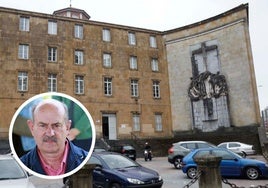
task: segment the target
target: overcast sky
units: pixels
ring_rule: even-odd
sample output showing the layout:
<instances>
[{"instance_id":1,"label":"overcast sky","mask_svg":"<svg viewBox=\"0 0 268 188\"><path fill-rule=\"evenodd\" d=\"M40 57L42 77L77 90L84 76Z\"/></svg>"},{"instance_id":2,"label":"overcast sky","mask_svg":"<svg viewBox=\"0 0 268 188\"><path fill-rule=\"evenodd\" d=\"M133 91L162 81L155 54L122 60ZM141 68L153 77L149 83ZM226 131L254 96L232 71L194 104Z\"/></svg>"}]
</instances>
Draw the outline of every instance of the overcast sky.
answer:
<instances>
[{"instance_id":1,"label":"overcast sky","mask_svg":"<svg viewBox=\"0 0 268 188\"><path fill-rule=\"evenodd\" d=\"M256 78L260 105L260 110L261 110L268 106L268 75L267 77L268 64L266 54L268 54L268 27L267 23L268 13L268 0L186 0L71 0L72 7L82 9L86 11L91 16L91 20L104 22L118 24L162 31L168 30L184 26L190 24L215 16L240 5L248 3L249 5L249 24L251 41ZM70 5L70 0L0 0L0 6L50 14L57 10L69 7Z\"/></svg>"}]
</instances>

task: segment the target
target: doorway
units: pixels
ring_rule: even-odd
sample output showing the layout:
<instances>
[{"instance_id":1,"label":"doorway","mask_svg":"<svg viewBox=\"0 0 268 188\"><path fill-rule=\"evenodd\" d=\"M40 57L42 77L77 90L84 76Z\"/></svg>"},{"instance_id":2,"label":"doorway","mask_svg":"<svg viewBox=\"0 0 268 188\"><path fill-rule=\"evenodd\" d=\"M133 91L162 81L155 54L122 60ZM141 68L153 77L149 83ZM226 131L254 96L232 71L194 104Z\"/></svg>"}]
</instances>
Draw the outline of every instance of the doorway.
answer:
<instances>
[{"instance_id":1,"label":"doorway","mask_svg":"<svg viewBox=\"0 0 268 188\"><path fill-rule=\"evenodd\" d=\"M104 139L115 140L117 139L116 119L116 115L114 114L103 114L102 117L102 129L103 137Z\"/></svg>"}]
</instances>

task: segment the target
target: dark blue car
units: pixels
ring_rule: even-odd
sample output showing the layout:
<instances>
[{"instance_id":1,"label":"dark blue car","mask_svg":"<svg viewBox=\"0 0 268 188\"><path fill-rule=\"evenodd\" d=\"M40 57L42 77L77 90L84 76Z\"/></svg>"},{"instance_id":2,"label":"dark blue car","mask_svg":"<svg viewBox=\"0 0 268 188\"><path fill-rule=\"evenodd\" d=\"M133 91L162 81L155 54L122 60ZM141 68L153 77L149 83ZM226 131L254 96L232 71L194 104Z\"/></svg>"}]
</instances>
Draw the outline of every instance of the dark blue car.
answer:
<instances>
[{"instance_id":1,"label":"dark blue car","mask_svg":"<svg viewBox=\"0 0 268 188\"><path fill-rule=\"evenodd\" d=\"M146 168L142 166L136 162L120 154L111 152L93 152L93 153L88 163L93 164L97 164L93 172L93 187L114 188L129 188L127 187L136 188L158 188L162 187L163 181L161 177L156 171Z\"/></svg>"},{"instance_id":2,"label":"dark blue car","mask_svg":"<svg viewBox=\"0 0 268 188\"><path fill-rule=\"evenodd\" d=\"M249 179L254 180L259 178L260 177L268 177L268 164L262 161L251 159L244 158L237 154L229 150L220 148L208 148L204 149L198 149L193 151L183 158L182 166L182 171L187 174L188 178L194 178L197 174L197 165L194 161L194 158L209 155L213 155L218 157L222 157L222 159L220 165L220 171L222 176L227 177L241 177L243 176Z\"/></svg>"}]
</instances>

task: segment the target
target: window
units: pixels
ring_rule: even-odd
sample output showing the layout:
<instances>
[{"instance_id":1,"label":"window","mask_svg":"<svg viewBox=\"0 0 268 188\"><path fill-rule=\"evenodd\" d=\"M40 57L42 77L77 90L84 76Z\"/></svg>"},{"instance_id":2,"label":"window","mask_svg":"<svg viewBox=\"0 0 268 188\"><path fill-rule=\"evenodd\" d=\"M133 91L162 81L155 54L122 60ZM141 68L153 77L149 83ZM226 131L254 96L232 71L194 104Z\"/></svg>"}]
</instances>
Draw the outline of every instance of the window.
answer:
<instances>
[{"instance_id":1,"label":"window","mask_svg":"<svg viewBox=\"0 0 268 188\"><path fill-rule=\"evenodd\" d=\"M140 115L138 114L134 114L132 115L133 127L133 131L140 131Z\"/></svg>"},{"instance_id":2,"label":"window","mask_svg":"<svg viewBox=\"0 0 268 188\"><path fill-rule=\"evenodd\" d=\"M108 42L112 41L111 40L110 30L108 29L103 29L102 33L102 37L103 41Z\"/></svg>"},{"instance_id":3,"label":"window","mask_svg":"<svg viewBox=\"0 0 268 188\"><path fill-rule=\"evenodd\" d=\"M159 71L158 60L157 58L152 58L151 63L151 64L152 71L156 71L155 72Z\"/></svg>"},{"instance_id":4,"label":"window","mask_svg":"<svg viewBox=\"0 0 268 188\"><path fill-rule=\"evenodd\" d=\"M57 22L53 21L48 21L48 34L55 35L57 35Z\"/></svg>"},{"instance_id":5,"label":"window","mask_svg":"<svg viewBox=\"0 0 268 188\"><path fill-rule=\"evenodd\" d=\"M55 74L49 73L48 76L48 91L51 92L56 92L57 90L57 75Z\"/></svg>"},{"instance_id":6,"label":"window","mask_svg":"<svg viewBox=\"0 0 268 188\"><path fill-rule=\"evenodd\" d=\"M138 80L134 79L132 80L131 81L131 96L134 97L138 97L139 95L138 84Z\"/></svg>"},{"instance_id":7,"label":"window","mask_svg":"<svg viewBox=\"0 0 268 188\"><path fill-rule=\"evenodd\" d=\"M83 51L76 50L75 53L75 64L79 65L83 65Z\"/></svg>"},{"instance_id":8,"label":"window","mask_svg":"<svg viewBox=\"0 0 268 188\"><path fill-rule=\"evenodd\" d=\"M28 89L28 73L23 71L22 71L18 73L18 91L27 91Z\"/></svg>"},{"instance_id":9,"label":"window","mask_svg":"<svg viewBox=\"0 0 268 188\"><path fill-rule=\"evenodd\" d=\"M160 114L155 114L155 130L158 131L162 131L163 130L162 121L162 115Z\"/></svg>"},{"instance_id":10,"label":"window","mask_svg":"<svg viewBox=\"0 0 268 188\"><path fill-rule=\"evenodd\" d=\"M48 61L51 62L56 62L57 60L57 48L55 47L48 47Z\"/></svg>"},{"instance_id":11,"label":"window","mask_svg":"<svg viewBox=\"0 0 268 188\"><path fill-rule=\"evenodd\" d=\"M29 50L29 45L25 44L20 44L19 46L18 55L19 59L27 59L30 57L28 56Z\"/></svg>"},{"instance_id":12,"label":"window","mask_svg":"<svg viewBox=\"0 0 268 188\"><path fill-rule=\"evenodd\" d=\"M217 157L221 157L223 161L224 160L234 160L235 159L234 155L233 155L227 151L221 150L216 150L211 154Z\"/></svg>"},{"instance_id":13,"label":"window","mask_svg":"<svg viewBox=\"0 0 268 188\"><path fill-rule=\"evenodd\" d=\"M135 33L131 32L129 32L128 35L128 39L129 45L136 45L136 40Z\"/></svg>"},{"instance_id":14,"label":"window","mask_svg":"<svg viewBox=\"0 0 268 188\"><path fill-rule=\"evenodd\" d=\"M75 78L75 94L84 94L84 77L79 75L76 75Z\"/></svg>"},{"instance_id":15,"label":"window","mask_svg":"<svg viewBox=\"0 0 268 188\"><path fill-rule=\"evenodd\" d=\"M29 31L29 18L27 17L20 17L19 30L22 31Z\"/></svg>"},{"instance_id":16,"label":"window","mask_svg":"<svg viewBox=\"0 0 268 188\"><path fill-rule=\"evenodd\" d=\"M160 98L160 86L159 83L160 85L159 81L153 81L153 98Z\"/></svg>"},{"instance_id":17,"label":"window","mask_svg":"<svg viewBox=\"0 0 268 188\"><path fill-rule=\"evenodd\" d=\"M81 25L75 25L75 30L74 35L75 33L75 38L83 39L81 38L83 38L83 26Z\"/></svg>"},{"instance_id":18,"label":"window","mask_svg":"<svg viewBox=\"0 0 268 188\"><path fill-rule=\"evenodd\" d=\"M237 147L241 147L241 145L237 143L230 143L229 146L230 148Z\"/></svg>"},{"instance_id":19,"label":"window","mask_svg":"<svg viewBox=\"0 0 268 188\"><path fill-rule=\"evenodd\" d=\"M154 36L150 36L150 47L154 48L158 48L157 47L156 37Z\"/></svg>"},{"instance_id":20,"label":"window","mask_svg":"<svg viewBox=\"0 0 268 188\"><path fill-rule=\"evenodd\" d=\"M104 80L104 94L108 96L111 96L112 94L112 78L105 77Z\"/></svg>"},{"instance_id":21,"label":"window","mask_svg":"<svg viewBox=\"0 0 268 188\"><path fill-rule=\"evenodd\" d=\"M130 69L135 70L137 70L137 57L135 56L130 56L129 62L130 64Z\"/></svg>"},{"instance_id":22,"label":"window","mask_svg":"<svg viewBox=\"0 0 268 188\"><path fill-rule=\"evenodd\" d=\"M103 56L103 66L107 68L111 68L112 64L111 59L111 54L107 53L104 53Z\"/></svg>"}]
</instances>

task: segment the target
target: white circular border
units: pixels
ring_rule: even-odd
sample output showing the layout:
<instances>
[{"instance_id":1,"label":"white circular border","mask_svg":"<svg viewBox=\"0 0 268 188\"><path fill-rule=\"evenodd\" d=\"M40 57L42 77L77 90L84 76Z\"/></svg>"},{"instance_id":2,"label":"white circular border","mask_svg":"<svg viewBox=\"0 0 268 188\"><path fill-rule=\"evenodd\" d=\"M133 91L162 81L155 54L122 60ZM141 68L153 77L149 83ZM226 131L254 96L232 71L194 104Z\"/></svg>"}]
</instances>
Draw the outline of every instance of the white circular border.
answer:
<instances>
[{"instance_id":1,"label":"white circular border","mask_svg":"<svg viewBox=\"0 0 268 188\"><path fill-rule=\"evenodd\" d=\"M48 92L46 93L42 93L34 96L25 101L17 110L13 116L12 120L11 121L9 131L9 141L12 153L17 162L19 163L22 168L31 174L32 174L38 177L46 179L60 179L71 175L75 173L83 167L87 162L91 156L95 146L95 141L96 137L95 126L94 122L90 114L83 104L76 99L70 96L63 93L53 92ZM50 176L37 173L27 167L20 159L17 155L13 145L13 138L12 140L13 128L14 124L17 117L23 108L29 103L36 99L41 97L45 97L46 96L59 96L67 98L71 100L81 107L86 114L90 122L91 126L92 134L92 138L91 147L89 151L87 156L81 164L73 170L69 172L62 175L54 176Z\"/></svg>"}]
</instances>

